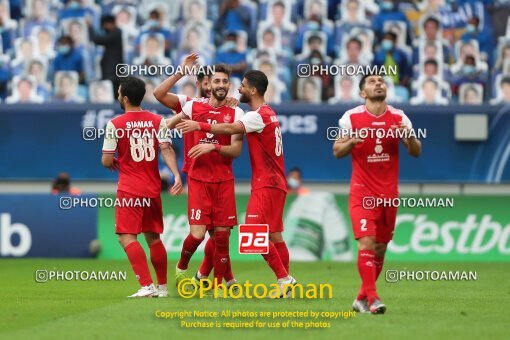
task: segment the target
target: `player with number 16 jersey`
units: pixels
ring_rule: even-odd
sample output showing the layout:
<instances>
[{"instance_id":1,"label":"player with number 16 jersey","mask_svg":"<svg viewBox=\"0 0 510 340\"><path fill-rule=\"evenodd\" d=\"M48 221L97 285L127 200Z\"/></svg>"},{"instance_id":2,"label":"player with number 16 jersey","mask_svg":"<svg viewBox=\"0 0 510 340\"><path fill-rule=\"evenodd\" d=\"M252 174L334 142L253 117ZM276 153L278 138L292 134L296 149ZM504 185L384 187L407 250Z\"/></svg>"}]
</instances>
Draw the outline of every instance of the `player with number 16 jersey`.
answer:
<instances>
[{"instance_id":1,"label":"player with number 16 jersey","mask_svg":"<svg viewBox=\"0 0 510 340\"><path fill-rule=\"evenodd\" d=\"M241 95L240 101L248 104L252 110L248 112L236 122L228 124L211 124L203 122L183 121L176 126L184 132L197 131L209 132L213 134L225 134L229 135L245 133L248 141L252 171L252 192L248 203L245 220L246 224L267 224L269 228L269 252L262 255L275 274L282 289L282 294L286 294L285 285L292 284L296 282L289 274L289 253L282 236L283 226L283 213L287 191L283 153L283 147L280 123L275 113L264 101L264 96L268 83L267 77L262 71L252 70L245 73L244 78L239 89Z\"/></svg>"}]
</instances>

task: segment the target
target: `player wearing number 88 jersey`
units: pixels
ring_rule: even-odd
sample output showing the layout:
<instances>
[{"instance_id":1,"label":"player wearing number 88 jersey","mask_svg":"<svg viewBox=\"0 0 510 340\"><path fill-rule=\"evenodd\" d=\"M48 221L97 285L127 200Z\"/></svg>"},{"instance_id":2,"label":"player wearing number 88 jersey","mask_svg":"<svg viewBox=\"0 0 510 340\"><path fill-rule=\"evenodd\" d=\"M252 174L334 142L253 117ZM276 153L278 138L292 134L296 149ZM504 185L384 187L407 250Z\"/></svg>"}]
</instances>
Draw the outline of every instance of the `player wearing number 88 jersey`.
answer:
<instances>
[{"instance_id":1,"label":"player wearing number 88 jersey","mask_svg":"<svg viewBox=\"0 0 510 340\"><path fill-rule=\"evenodd\" d=\"M115 208L115 231L125 251L142 288L130 297L167 296L166 282L167 266L167 253L159 237L163 230L162 207L160 194L161 188L161 182L158 166L158 149L160 149L165 162L174 175L175 183L172 189L172 194L179 194L182 189L181 179L178 171L176 157L171 145L171 140L166 136L167 128L163 117L142 109L140 105L145 93L145 84L142 80L132 77L126 77L121 82L118 99L125 113L111 120L108 124L103 146L102 164L106 167L111 168L116 166L116 160L120 172L119 177L117 196L123 204ZM137 235L143 232L150 250L151 261L155 269L158 280L158 289L154 287L143 248L137 241ZM149 198L149 206L134 202L143 202L142 198ZM118 161L113 157L117 151Z\"/></svg>"}]
</instances>

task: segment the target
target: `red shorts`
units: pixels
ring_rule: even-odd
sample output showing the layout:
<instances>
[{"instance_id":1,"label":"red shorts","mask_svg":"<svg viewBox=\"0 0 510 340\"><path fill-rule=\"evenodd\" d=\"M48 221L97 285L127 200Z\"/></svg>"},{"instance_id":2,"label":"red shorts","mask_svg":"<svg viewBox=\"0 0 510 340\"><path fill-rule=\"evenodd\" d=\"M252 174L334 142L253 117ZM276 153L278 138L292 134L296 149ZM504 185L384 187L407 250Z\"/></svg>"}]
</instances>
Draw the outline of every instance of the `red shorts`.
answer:
<instances>
[{"instance_id":1,"label":"red shorts","mask_svg":"<svg viewBox=\"0 0 510 340\"><path fill-rule=\"evenodd\" d=\"M363 200L367 195L353 194L351 193L349 197L349 212L351 220L353 232L356 239L367 236L376 236L376 243L387 243L392 240L394 231L397 212L397 207L385 207L381 206L371 208L373 209L363 208ZM367 202L365 205L370 206Z\"/></svg>"},{"instance_id":2,"label":"red shorts","mask_svg":"<svg viewBox=\"0 0 510 340\"><path fill-rule=\"evenodd\" d=\"M132 199L130 202L134 202L133 199L137 199L136 203L141 203L142 206L136 206L140 204L134 204L123 206L115 206L115 234L139 234L143 232L151 232L159 234L163 233L163 214L161 197L150 198L149 206L143 206L143 199L147 199L147 198L136 196L123 191L117 191L117 197L122 203L122 199Z\"/></svg>"},{"instance_id":3,"label":"red shorts","mask_svg":"<svg viewBox=\"0 0 510 340\"><path fill-rule=\"evenodd\" d=\"M286 197L286 192L277 188L264 187L253 191L252 190L247 208L245 222L247 224L269 224L269 232L283 232L283 214Z\"/></svg>"},{"instance_id":4,"label":"red shorts","mask_svg":"<svg viewBox=\"0 0 510 340\"><path fill-rule=\"evenodd\" d=\"M234 188L234 180L214 183L199 181L188 177L188 219L190 225L207 225L207 230L214 229L214 226L219 227L232 227L238 224L237 219L236 204Z\"/></svg>"}]
</instances>

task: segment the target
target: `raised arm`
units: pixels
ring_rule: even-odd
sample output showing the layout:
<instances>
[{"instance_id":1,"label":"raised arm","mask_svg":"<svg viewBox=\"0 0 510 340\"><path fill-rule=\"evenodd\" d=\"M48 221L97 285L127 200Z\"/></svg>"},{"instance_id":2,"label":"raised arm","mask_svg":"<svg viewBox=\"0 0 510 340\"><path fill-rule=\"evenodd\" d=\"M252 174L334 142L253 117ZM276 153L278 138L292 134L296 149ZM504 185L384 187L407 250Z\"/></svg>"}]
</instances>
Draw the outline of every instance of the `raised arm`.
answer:
<instances>
[{"instance_id":1,"label":"raised arm","mask_svg":"<svg viewBox=\"0 0 510 340\"><path fill-rule=\"evenodd\" d=\"M181 112L182 113L177 114L170 118L168 118L165 120L167 128L169 129L173 129L183 120L187 118L186 115Z\"/></svg>"},{"instance_id":2,"label":"raised arm","mask_svg":"<svg viewBox=\"0 0 510 340\"><path fill-rule=\"evenodd\" d=\"M178 170L176 155L174 149L170 143L161 143L160 148L163 159L165 163L171 171L174 176L174 184L171 190L171 195L177 195L181 193L183 189L182 182L180 174Z\"/></svg>"},{"instance_id":3,"label":"raised arm","mask_svg":"<svg viewBox=\"0 0 510 340\"><path fill-rule=\"evenodd\" d=\"M170 91L173 87L184 75L184 73L177 72L165 80L159 85L154 89L153 94L158 101L165 106L175 111L179 106L179 99L177 95L173 93L170 93ZM181 70L189 70L194 64L199 57L198 53L192 53L185 58L181 65Z\"/></svg>"}]
</instances>

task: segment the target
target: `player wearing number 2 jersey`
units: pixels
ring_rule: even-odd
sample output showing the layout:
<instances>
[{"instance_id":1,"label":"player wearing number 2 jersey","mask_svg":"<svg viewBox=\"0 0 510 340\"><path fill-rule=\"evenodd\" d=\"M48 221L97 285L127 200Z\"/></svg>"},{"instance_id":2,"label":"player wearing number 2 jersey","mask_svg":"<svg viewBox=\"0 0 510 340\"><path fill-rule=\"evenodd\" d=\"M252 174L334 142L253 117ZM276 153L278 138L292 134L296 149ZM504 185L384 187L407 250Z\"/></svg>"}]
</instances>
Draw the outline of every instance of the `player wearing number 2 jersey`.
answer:
<instances>
[{"instance_id":1,"label":"player wearing number 2 jersey","mask_svg":"<svg viewBox=\"0 0 510 340\"><path fill-rule=\"evenodd\" d=\"M358 242L358 268L362 281L361 289L352 306L357 312L370 312L374 314L383 314L387 308L380 300L376 291L376 281L382 269L387 244L392 239L397 211L397 207L375 206L371 204L378 198L394 198L398 196L398 168L400 139L395 137L395 129L401 130L402 134L412 128L411 122L403 112L386 104L386 84L380 75L364 75L359 86L361 97L365 99L366 103L346 112L339 121L342 137L335 142L333 149L335 157L340 158L352 153L353 171L351 181L349 204L349 210L354 234ZM409 138L403 138L402 141L412 156L419 156L421 152L421 143L412 134L408 134ZM377 132L370 134L366 133L360 134L362 130ZM360 139L362 135L369 138Z\"/></svg>"},{"instance_id":2,"label":"player wearing number 2 jersey","mask_svg":"<svg viewBox=\"0 0 510 340\"><path fill-rule=\"evenodd\" d=\"M171 145L171 140L166 136L167 128L163 117L142 109L140 105L145 93L145 84L142 80L132 77L126 77L121 81L118 100L125 113L108 122L104 141L102 162L105 167L112 167L117 160L113 157L117 151L118 157L119 178L117 196L122 205L115 209L115 231L119 237L119 241L126 253L141 287L139 291L129 297L168 296L168 291L166 287L167 277L167 254L163 244L160 239L160 235L163 231L162 206L160 194L161 188L161 181L158 168L158 146L161 151L164 160L174 175L175 183L171 191L172 195L178 194L183 190L174 151ZM151 261L155 269L158 281L158 288L154 287L148 266L145 253L137 239L139 233L144 233L150 252Z\"/></svg>"},{"instance_id":3,"label":"player wearing number 2 jersey","mask_svg":"<svg viewBox=\"0 0 510 340\"><path fill-rule=\"evenodd\" d=\"M263 256L273 271L282 287L287 284L292 284L296 281L288 274L289 268L289 253L281 234L283 230L283 212L287 190L283 154L283 147L280 124L275 113L264 101L264 94L267 88L268 80L264 73L255 69L246 73L239 89L241 96L240 101L248 103L252 111L247 112L238 122L218 124L211 124L204 122L183 121L176 126L184 131L202 131L214 134L225 134L230 135L245 133L248 141L252 171L252 191L246 213L246 223L269 224L270 239L269 252ZM198 145L190 150L190 154L194 153Z\"/></svg>"}]
</instances>

